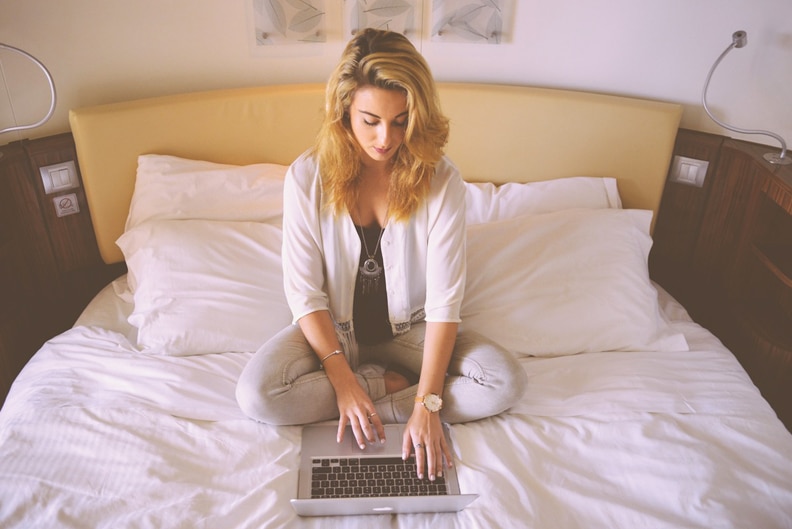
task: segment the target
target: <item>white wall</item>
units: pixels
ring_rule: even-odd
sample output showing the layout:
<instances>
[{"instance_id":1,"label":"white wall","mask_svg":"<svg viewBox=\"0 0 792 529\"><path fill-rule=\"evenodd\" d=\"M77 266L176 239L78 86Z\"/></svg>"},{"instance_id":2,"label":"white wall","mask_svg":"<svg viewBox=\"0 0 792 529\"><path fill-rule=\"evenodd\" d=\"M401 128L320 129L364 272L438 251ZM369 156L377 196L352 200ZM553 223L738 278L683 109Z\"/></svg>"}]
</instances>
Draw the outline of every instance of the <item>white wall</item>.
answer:
<instances>
[{"instance_id":1,"label":"white wall","mask_svg":"<svg viewBox=\"0 0 792 529\"><path fill-rule=\"evenodd\" d=\"M680 102L686 107L682 126L777 145L770 137L733 135L711 122L700 106L701 89L709 67L731 41L731 34L739 28L748 31L749 46L731 52L715 73L709 95L710 106L723 120L742 127L773 130L792 143L792 0L668 0L651 2L639 0L516 0L514 38L501 45L436 43L429 40L431 0L424 0L424 37L419 44L438 80L496 82L580 89ZM33 138L68 131L68 108L179 92L267 84L325 81L348 37L339 31L324 44L255 49L249 38L249 0L0 0L0 41L27 50L47 65L56 80L59 100L52 121L34 131L0 134L0 144L23 138ZM0 78L0 127L36 121L46 109L49 94L41 77L14 56L0 49L0 61L6 81ZM342 0L326 0L329 17L341 28Z\"/></svg>"}]
</instances>

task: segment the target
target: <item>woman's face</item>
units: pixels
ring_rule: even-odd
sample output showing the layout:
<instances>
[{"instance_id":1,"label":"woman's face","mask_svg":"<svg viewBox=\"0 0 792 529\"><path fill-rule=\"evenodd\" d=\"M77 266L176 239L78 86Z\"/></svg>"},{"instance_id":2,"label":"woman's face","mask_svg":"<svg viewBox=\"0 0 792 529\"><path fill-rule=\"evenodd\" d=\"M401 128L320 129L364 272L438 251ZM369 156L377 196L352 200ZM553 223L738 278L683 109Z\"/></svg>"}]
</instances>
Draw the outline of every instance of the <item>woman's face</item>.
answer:
<instances>
[{"instance_id":1,"label":"woman's face","mask_svg":"<svg viewBox=\"0 0 792 529\"><path fill-rule=\"evenodd\" d=\"M357 89L353 97L349 110L351 127L355 138L365 154L363 161L364 165L378 165L386 163L394 156L404 139L408 115L406 94L399 90L384 89L368 85Z\"/></svg>"}]
</instances>

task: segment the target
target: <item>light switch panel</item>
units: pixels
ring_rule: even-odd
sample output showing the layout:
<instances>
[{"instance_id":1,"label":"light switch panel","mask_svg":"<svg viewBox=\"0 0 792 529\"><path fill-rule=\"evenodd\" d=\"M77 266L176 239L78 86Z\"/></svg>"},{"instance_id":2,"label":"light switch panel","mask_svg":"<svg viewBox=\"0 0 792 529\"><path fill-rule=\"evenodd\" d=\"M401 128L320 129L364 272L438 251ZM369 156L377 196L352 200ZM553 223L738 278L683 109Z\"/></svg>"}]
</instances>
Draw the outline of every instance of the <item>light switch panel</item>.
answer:
<instances>
[{"instance_id":1,"label":"light switch panel","mask_svg":"<svg viewBox=\"0 0 792 529\"><path fill-rule=\"evenodd\" d=\"M79 181L77 175L76 167L73 161L69 161L61 163L42 167L39 168L46 195L49 194L60 192L79 187Z\"/></svg>"},{"instance_id":2,"label":"light switch panel","mask_svg":"<svg viewBox=\"0 0 792 529\"><path fill-rule=\"evenodd\" d=\"M675 156L672 163L670 179L674 182L701 187L703 186L707 171L709 162L705 160L694 159L681 156Z\"/></svg>"}]
</instances>

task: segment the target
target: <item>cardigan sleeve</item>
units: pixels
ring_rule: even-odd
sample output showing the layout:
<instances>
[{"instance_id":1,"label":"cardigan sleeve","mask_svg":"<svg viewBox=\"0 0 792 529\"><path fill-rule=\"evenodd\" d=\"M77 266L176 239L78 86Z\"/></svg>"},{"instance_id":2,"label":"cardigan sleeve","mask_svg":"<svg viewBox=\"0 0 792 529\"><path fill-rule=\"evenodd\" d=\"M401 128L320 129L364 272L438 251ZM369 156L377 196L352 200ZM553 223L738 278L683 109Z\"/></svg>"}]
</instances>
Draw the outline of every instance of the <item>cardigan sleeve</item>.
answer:
<instances>
[{"instance_id":1,"label":"cardigan sleeve","mask_svg":"<svg viewBox=\"0 0 792 529\"><path fill-rule=\"evenodd\" d=\"M429 198L428 233L426 264L426 299L425 303L426 321L451 322L459 322L466 277L466 264L465 187L457 168L445 157L438 167L435 177L436 183Z\"/></svg>"},{"instance_id":2,"label":"cardigan sleeve","mask_svg":"<svg viewBox=\"0 0 792 529\"><path fill-rule=\"evenodd\" d=\"M303 155L292 164L287 172L284 184L283 234L282 255L284 286L285 294L295 322L307 314L329 308L329 304L324 271L320 223L321 191L315 163L309 156Z\"/></svg>"}]
</instances>

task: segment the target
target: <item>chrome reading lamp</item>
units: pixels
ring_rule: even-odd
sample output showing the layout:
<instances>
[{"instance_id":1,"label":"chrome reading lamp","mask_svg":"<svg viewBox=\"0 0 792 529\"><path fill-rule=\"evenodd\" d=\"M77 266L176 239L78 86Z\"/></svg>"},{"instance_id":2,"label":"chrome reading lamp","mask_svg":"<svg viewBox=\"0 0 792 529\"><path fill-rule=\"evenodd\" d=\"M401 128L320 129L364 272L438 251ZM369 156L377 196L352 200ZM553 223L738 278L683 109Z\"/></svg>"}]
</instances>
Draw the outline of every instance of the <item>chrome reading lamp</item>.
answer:
<instances>
[{"instance_id":1,"label":"chrome reading lamp","mask_svg":"<svg viewBox=\"0 0 792 529\"><path fill-rule=\"evenodd\" d=\"M42 70L48 81L49 85L51 100L50 107L46 115L38 122L26 125L19 125L0 129L0 134L8 132L31 129L40 126L50 119L54 111L56 104L56 93L54 83L51 75L43 63L30 54L18 48L6 44L0 43L0 49L5 49L20 54L34 63Z\"/></svg>"},{"instance_id":2,"label":"chrome reading lamp","mask_svg":"<svg viewBox=\"0 0 792 529\"><path fill-rule=\"evenodd\" d=\"M762 130L752 130L731 126L719 120L713 115L708 107L706 98L707 94L707 90L712 76L716 68L723 58L734 48L741 48L747 45L747 33L741 30L733 33L732 38L732 42L717 59L713 65L708 75L703 89L702 102L705 110L711 119L716 123L722 127L737 133L746 134L755 134L769 136L780 142L781 146L780 153L771 152L764 154L764 159L772 164L785 165L792 164L792 159L787 154L787 148L785 140L779 135L770 131Z\"/></svg>"}]
</instances>

